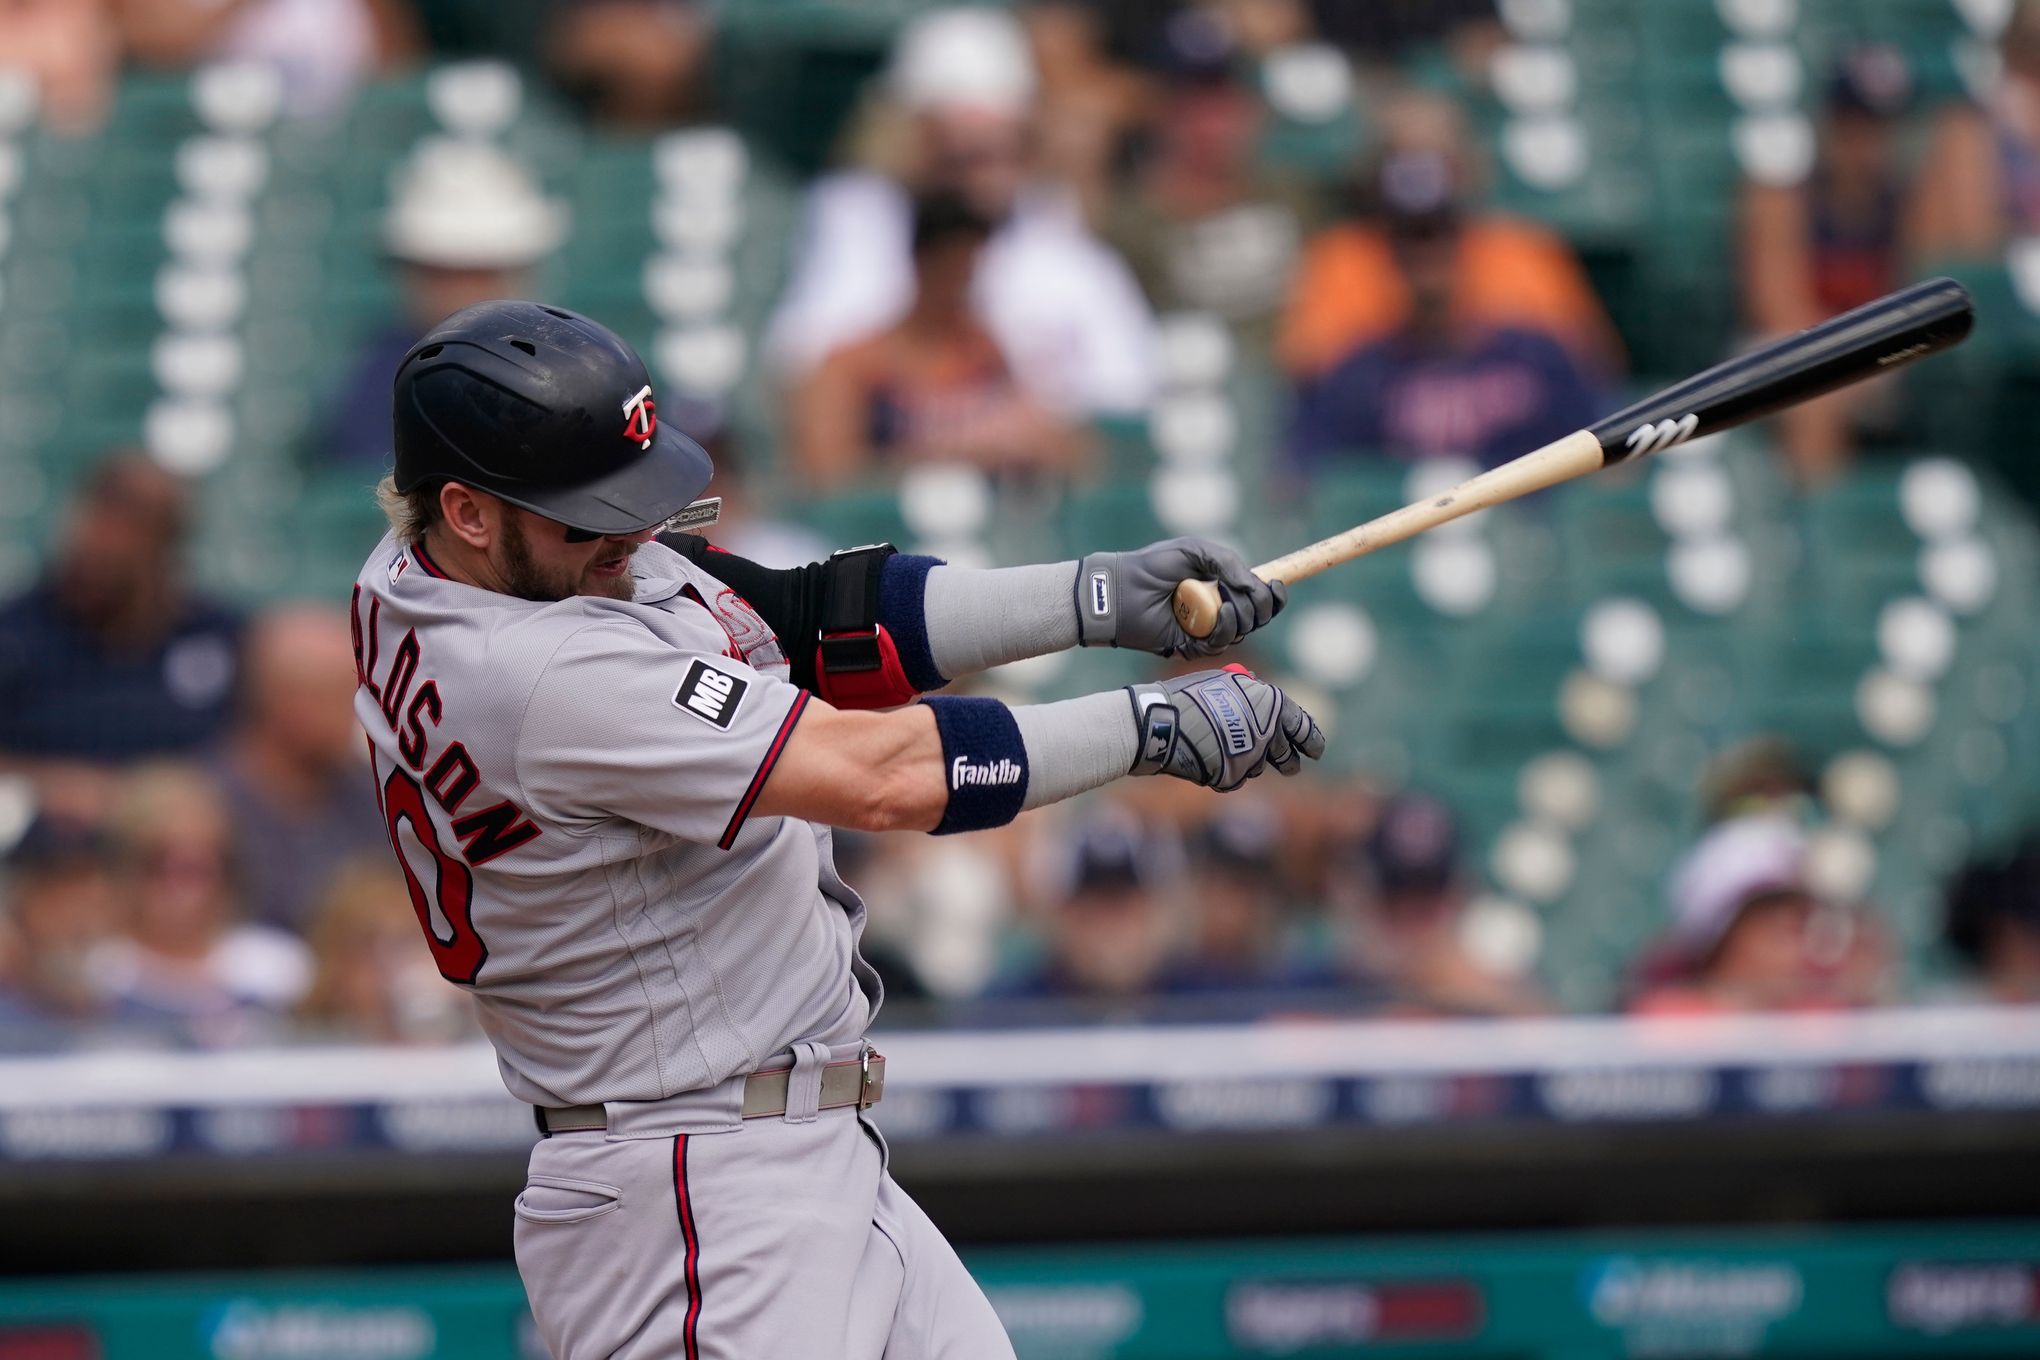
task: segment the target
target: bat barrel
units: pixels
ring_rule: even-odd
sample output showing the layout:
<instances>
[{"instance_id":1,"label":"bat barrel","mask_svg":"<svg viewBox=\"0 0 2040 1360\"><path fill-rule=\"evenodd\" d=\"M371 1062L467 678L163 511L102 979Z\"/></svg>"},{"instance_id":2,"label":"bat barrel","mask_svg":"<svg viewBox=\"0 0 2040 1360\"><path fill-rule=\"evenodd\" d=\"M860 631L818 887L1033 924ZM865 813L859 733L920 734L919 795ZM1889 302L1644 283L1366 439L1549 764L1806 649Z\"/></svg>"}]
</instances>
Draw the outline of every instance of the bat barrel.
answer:
<instances>
[{"instance_id":1,"label":"bat barrel","mask_svg":"<svg viewBox=\"0 0 2040 1360\"><path fill-rule=\"evenodd\" d=\"M1942 277L1909 287L1725 362L1456 487L1310 545L1255 569L1264 579L1294 581L1448 521L1630 458L1723 430L1923 358L1962 341L1974 326L1973 301L1960 283ZM1221 608L1218 588L1208 581L1180 582L1173 600L1176 617L1190 636L1207 637Z\"/></svg>"},{"instance_id":2,"label":"bat barrel","mask_svg":"<svg viewBox=\"0 0 2040 1360\"><path fill-rule=\"evenodd\" d=\"M1975 319L1970 293L1955 279L1938 278L1902 289L1803 331L1739 355L1611 415L1590 428L1602 450L1604 466L1723 430L1948 348L1968 335Z\"/></svg>"}]
</instances>

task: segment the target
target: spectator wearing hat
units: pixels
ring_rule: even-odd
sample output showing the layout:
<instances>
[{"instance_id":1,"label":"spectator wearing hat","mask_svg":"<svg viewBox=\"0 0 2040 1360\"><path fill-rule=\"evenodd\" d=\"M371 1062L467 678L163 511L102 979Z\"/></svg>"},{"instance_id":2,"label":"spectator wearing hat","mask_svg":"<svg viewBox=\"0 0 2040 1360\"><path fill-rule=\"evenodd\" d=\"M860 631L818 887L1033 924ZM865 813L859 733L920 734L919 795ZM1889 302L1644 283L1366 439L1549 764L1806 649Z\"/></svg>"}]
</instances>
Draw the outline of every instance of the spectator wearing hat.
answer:
<instances>
[{"instance_id":1,"label":"spectator wearing hat","mask_svg":"<svg viewBox=\"0 0 2040 1360\"><path fill-rule=\"evenodd\" d=\"M1471 889L1460 862L1460 830L1448 805L1426 793L1406 792L1389 799L1360 847L1359 862L1335 880L1332 896L1341 967L1346 983L1380 995L1391 1012L1421 1015L1526 1015L1548 1011L1548 1004L1527 980L1494 969L1477 958L1466 942Z\"/></svg>"},{"instance_id":2,"label":"spectator wearing hat","mask_svg":"<svg viewBox=\"0 0 2040 1360\"><path fill-rule=\"evenodd\" d=\"M2030 838L2005 858L1981 860L1967 867L1952 885L1946 909L1945 933L1948 943L1970 966L1982 998L2005 1004L2026 1005L2040 1003L2040 838Z\"/></svg>"},{"instance_id":3,"label":"spectator wearing hat","mask_svg":"<svg viewBox=\"0 0 2040 1360\"><path fill-rule=\"evenodd\" d=\"M115 883L122 911L117 933L94 948L87 959L88 975L111 1020L163 1029L203 1043L236 1043L263 1032L289 1011L310 983L310 952L294 935L245 920L228 811L215 786L195 765L160 761L138 769L125 783L110 822L114 845Z\"/></svg>"},{"instance_id":4,"label":"spectator wearing hat","mask_svg":"<svg viewBox=\"0 0 2040 1360\"><path fill-rule=\"evenodd\" d=\"M565 206L544 196L534 179L518 162L486 143L437 138L425 141L395 177L393 199L384 223L383 238L388 257L397 269L404 314L380 330L364 347L342 385L318 442L324 458L334 465L365 470L385 469L391 459L390 392L393 374L418 335L455 311L488 299L532 295L535 271L567 238L568 220Z\"/></svg>"},{"instance_id":5,"label":"spectator wearing hat","mask_svg":"<svg viewBox=\"0 0 2040 1360\"><path fill-rule=\"evenodd\" d=\"M299 603L259 616L248 632L241 694L232 726L208 763L229 812L243 893L253 919L302 933L333 876L349 859L388 855L388 843L351 705L356 684L350 631L344 614L328 606Z\"/></svg>"},{"instance_id":6,"label":"spectator wearing hat","mask_svg":"<svg viewBox=\"0 0 2040 1360\"><path fill-rule=\"evenodd\" d=\"M1460 109L1448 99L1432 94L1407 92L1382 105L1380 142L1356 195L1358 215L1308 240L1281 325L1278 353L1294 381L1308 385L1361 347L1403 331L1420 304L1396 243L1398 219L1434 217L1449 224L1450 314L1456 325L1487 330L1524 330L1552 337L1564 345L1575 364L1601 383L1617 375L1623 362L1620 341L1575 254L1557 235L1532 223L1477 208L1480 169Z\"/></svg>"},{"instance_id":7,"label":"spectator wearing hat","mask_svg":"<svg viewBox=\"0 0 2040 1360\"><path fill-rule=\"evenodd\" d=\"M1398 152L1382 162L1377 179L1382 229L1408 313L1388 335L1362 345L1298 389L1289 452L1298 472L1306 475L1343 456L1384 456L1409 462L1436 457L1470 458L1492 467L1591 423L1603 400L1572 352L1552 334L1516 322L1497 322L1461 306L1467 279L1464 219L1453 195L1448 164L1433 151Z\"/></svg>"},{"instance_id":8,"label":"spectator wearing hat","mask_svg":"<svg viewBox=\"0 0 2040 1360\"><path fill-rule=\"evenodd\" d=\"M1153 995L1163 976L1173 941L1173 921L1162 894L1180 884L1181 846L1121 807L1095 804L1074 828L1058 865L1058 878L1044 922L1043 951L1036 963L994 990L1001 997L1124 1003Z\"/></svg>"},{"instance_id":9,"label":"spectator wearing hat","mask_svg":"<svg viewBox=\"0 0 2040 1360\"><path fill-rule=\"evenodd\" d=\"M1759 734L1737 742L1710 757L1701 771L1697 791L1704 821L1709 825L1751 815L1770 815L1804 823L1817 813L1814 780L1796 746L1777 734Z\"/></svg>"},{"instance_id":10,"label":"spectator wearing hat","mask_svg":"<svg viewBox=\"0 0 2040 1360\"><path fill-rule=\"evenodd\" d=\"M905 26L884 81L886 102L869 117L868 166L821 177L809 191L788 286L770 323L766 346L782 378L795 385L833 350L895 322L910 309L914 297L913 222L917 196L953 192L994 225L972 287L974 306L1030 398L1067 420L1143 413L1154 387L1155 341L1153 315L1123 260L1088 233L1075 192L1039 173L1031 142L1037 95L1036 73L1020 22L999 9L966 7L930 10Z\"/></svg>"},{"instance_id":11,"label":"spectator wearing hat","mask_svg":"<svg viewBox=\"0 0 2040 1360\"><path fill-rule=\"evenodd\" d=\"M1190 915L1180 950L1173 955L1156 987L1163 993L1190 994L1270 992L1289 983L1281 968L1286 903L1281 872L1281 821L1266 802L1228 803L1191 831L1188 849L1190 873L1182 891Z\"/></svg>"},{"instance_id":12,"label":"spectator wearing hat","mask_svg":"<svg viewBox=\"0 0 2040 1360\"><path fill-rule=\"evenodd\" d=\"M1647 1016L1833 1008L1873 1003L1882 982L1884 936L1868 912L1824 901L1807 880L1807 834L1795 821L1762 813L1729 819L1711 828L1673 870L1670 892L1673 921L1666 938L1645 957L1633 1011Z\"/></svg>"},{"instance_id":13,"label":"spectator wearing hat","mask_svg":"<svg viewBox=\"0 0 2040 1360\"><path fill-rule=\"evenodd\" d=\"M1908 176L1899 151L1904 122L1913 105L1913 84L1903 52L1886 45L1866 45L1844 52L1829 83L1812 164L1764 166L1746 177L1740 191L1741 290L1746 323L1761 338L1791 333L1885 294L1903 282L1906 252L1903 225ZM1888 388L1861 386L1792 408L1779 416L1780 445L1796 474L1810 483L1827 480L1844 468L1865 423L1890 407Z\"/></svg>"},{"instance_id":14,"label":"spectator wearing hat","mask_svg":"<svg viewBox=\"0 0 2040 1360\"><path fill-rule=\"evenodd\" d=\"M44 807L90 821L104 814L121 764L148 757L189 752L212 740L225 724L237 675L241 625L237 613L186 585L183 554L190 518L189 488L182 480L142 454L125 452L108 457L88 472L66 512L55 551L41 579L0 610L0 769L30 775Z\"/></svg>"},{"instance_id":15,"label":"spectator wearing hat","mask_svg":"<svg viewBox=\"0 0 2040 1360\"><path fill-rule=\"evenodd\" d=\"M1126 257L1152 303L1161 311L1196 310L1220 316L1260 351L1269 347L1308 230L1316 225L1317 209L1307 187L1263 169L1256 155L1265 116L1259 96L1239 77L1239 47L1222 13L1187 9L1168 23L1161 67L1167 90L1152 124L1148 154L1117 201L1107 223L1107 237Z\"/></svg>"},{"instance_id":16,"label":"spectator wearing hat","mask_svg":"<svg viewBox=\"0 0 2040 1360\"><path fill-rule=\"evenodd\" d=\"M884 469L896 476L901 466L912 462L962 462L992 473L1074 472L1085 446L1077 431L1032 400L1021 390L997 341L974 314L970 295L992 224L958 194L924 197L915 207L912 246L916 289L907 313L898 322L835 351L796 389L793 414L793 462L803 487L823 494Z\"/></svg>"},{"instance_id":17,"label":"spectator wearing hat","mask_svg":"<svg viewBox=\"0 0 2040 1360\"><path fill-rule=\"evenodd\" d=\"M115 909L103 839L86 823L45 814L36 818L8 853L4 865L4 916L0 916L0 1028L38 1031L45 1026L90 1020L100 1013L99 999L87 981L85 963L90 952L111 930ZM0 1049L9 1046L6 1034L0 1032Z\"/></svg>"}]
</instances>

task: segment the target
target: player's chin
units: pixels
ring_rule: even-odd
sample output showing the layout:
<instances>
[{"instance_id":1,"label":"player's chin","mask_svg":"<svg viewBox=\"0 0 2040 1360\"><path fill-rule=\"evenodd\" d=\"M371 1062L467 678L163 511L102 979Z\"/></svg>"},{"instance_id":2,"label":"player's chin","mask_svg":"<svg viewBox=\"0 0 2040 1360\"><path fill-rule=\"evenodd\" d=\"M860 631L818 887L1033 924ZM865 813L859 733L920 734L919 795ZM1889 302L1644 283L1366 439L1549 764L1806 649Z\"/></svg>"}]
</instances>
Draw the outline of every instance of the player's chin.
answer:
<instances>
[{"instance_id":1,"label":"player's chin","mask_svg":"<svg viewBox=\"0 0 2040 1360\"><path fill-rule=\"evenodd\" d=\"M628 569L628 559L624 559L612 569L590 568L582 577L578 593L621 600L631 600L635 595L635 582Z\"/></svg>"}]
</instances>

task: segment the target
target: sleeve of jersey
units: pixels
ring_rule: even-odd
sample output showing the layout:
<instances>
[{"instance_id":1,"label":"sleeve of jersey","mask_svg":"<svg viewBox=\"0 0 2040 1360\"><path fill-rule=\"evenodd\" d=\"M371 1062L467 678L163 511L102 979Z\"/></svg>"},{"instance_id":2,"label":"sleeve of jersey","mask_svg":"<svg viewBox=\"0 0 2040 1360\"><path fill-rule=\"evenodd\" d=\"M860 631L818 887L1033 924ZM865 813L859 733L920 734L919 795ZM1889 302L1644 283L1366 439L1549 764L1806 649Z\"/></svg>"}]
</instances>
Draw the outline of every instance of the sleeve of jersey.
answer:
<instances>
[{"instance_id":1,"label":"sleeve of jersey","mask_svg":"<svg viewBox=\"0 0 2040 1360\"><path fill-rule=\"evenodd\" d=\"M585 627L560 648L535 687L525 715L518 759L520 779L533 803L570 827L620 817L688 840L728 849L734 844L810 698L806 691L720 655L676 648L625 620Z\"/></svg>"}]
</instances>

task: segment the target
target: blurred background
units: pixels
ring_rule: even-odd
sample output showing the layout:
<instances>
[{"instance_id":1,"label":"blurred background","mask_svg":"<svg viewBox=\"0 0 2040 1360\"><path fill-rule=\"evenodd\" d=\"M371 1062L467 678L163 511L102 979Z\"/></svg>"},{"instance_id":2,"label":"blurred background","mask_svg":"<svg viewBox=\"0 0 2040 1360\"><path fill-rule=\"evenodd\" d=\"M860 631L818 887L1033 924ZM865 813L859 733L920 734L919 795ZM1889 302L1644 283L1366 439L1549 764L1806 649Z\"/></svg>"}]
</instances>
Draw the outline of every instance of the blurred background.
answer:
<instances>
[{"instance_id":1,"label":"blurred background","mask_svg":"<svg viewBox=\"0 0 2040 1360\"><path fill-rule=\"evenodd\" d=\"M1665 381L1926 275L1952 273L1977 294L1979 326L1962 350L1777 418L1493 511L1306 582L1245 659L1299 691L1332 731L1323 769L1226 798L1144 784L963 840L838 835L843 870L870 902L895 1168L984 1278L1023 1356L1178 1360L1288 1354L1488 1357L2040 1355L2040 462L2040 5L2019 0L1033 0L953 7L908 0L0 0L0 1360L537 1358L509 1254L510 1205L534 1128L501 1088L462 993L436 976L359 758L345 591L382 529L369 490L388 462L389 375L413 335L475 299L528 294L593 313L648 356L662 407L717 455L724 547L782 566L879 539L965 564L1055 560L1189 531L1231 539L1259 561L1526 451ZM1021 702L1119 686L1169 663L1104 651L1003 667L976 688Z\"/></svg>"}]
</instances>

